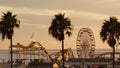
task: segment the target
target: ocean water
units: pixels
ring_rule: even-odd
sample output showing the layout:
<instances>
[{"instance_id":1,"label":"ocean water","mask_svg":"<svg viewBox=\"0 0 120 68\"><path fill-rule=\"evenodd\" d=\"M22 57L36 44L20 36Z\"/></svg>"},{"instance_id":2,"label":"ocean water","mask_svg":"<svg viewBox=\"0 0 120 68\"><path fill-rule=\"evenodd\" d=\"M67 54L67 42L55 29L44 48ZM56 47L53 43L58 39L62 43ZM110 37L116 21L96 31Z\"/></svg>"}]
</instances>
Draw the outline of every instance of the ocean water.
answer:
<instances>
[{"instance_id":1,"label":"ocean water","mask_svg":"<svg viewBox=\"0 0 120 68\"><path fill-rule=\"evenodd\" d=\"M10 54L8 50L0 50L0 62L4 62L2 61L7 62L8 60L9 58L10 60Z\"/></svg>"},{"instance_id":2,"label":"ocean water","mask_svg":"<svg viewBox=\"0 0 120 68\"><path fill-rule=\"evenodd\" d=\"M10 54L9 50L0 50L0 62L7 62L10 58ZM112 49L96 49L95 52L95 54L101 54L107 52L112 52ZM57 49L50 49L46 51L50 54L54 52L59 52L61 50ZM76 57L77 59L78 55L77 57L77 53L76 49L71 50L73 51L74 57ZM13 55L14 58L19 58L18 55ZM31 56L26 56L20 55L23 57L31 58L29 57ZM120 52L120 49L117 49L116 52ZM120 55L118 56L119 58L120 56Z\"/></svg>"}]
</instances>

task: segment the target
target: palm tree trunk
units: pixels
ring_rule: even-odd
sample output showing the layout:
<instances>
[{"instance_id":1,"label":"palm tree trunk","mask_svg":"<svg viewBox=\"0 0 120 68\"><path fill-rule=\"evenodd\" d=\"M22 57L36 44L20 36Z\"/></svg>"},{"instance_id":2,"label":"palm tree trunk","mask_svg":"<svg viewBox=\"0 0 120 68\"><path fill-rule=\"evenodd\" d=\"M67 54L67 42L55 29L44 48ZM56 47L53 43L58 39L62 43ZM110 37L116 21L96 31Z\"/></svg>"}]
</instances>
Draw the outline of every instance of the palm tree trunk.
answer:
<instances>
[{"instance_id":1,"label":"palm tree trunk","mask_svg":"<svg viewBox=\"0 0 120 68\"><path fill-rule=\"evenodd\" d=\"M113 46L113 68L115 68L115 46Z\"/></svg>"},{"instance_id":2,"label":"palm tree trunk","mask_svg":"<svg viewBox=\"0 0 120 68\"><path fill-rule=\"evenodd\" d=\"M62 68L64 68L64 40L62 40L62 58L63 62L61 63L63 63Z\"/></svg>"},{"instance_id":3,"label":"palm tree trunk","mask_svg":"<svg viewBox=\"0 0 120 68\"><path fill-rule=\"evenodd\" d=\"M12 51L12 37L10 40L11 52L11 68L13 68L12 62L13 64L12 60L13 62L12 56L13 58Z\"/></svg>"}]
</instances>

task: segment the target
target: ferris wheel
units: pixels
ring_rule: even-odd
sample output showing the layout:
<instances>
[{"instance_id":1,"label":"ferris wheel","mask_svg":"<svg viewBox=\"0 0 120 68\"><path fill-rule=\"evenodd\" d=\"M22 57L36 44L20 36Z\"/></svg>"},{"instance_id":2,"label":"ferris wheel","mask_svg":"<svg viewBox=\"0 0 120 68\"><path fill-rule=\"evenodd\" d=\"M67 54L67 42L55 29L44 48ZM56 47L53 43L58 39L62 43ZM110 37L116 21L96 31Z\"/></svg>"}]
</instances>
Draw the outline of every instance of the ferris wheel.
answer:
<instances>
[{"instance_id":1,"label":"ferris wheel","mask_svg":"<svg viewBox=\"0 0 120 68\"><path fill-rule=\"evenodd\" d=\"M83 28L81 29L80 29L77 37L76 46L77 50L78 58L93 58L94 57L95 49L95 41L93 33L91 29L89 28Z\"/></svg>"}]
</instances>

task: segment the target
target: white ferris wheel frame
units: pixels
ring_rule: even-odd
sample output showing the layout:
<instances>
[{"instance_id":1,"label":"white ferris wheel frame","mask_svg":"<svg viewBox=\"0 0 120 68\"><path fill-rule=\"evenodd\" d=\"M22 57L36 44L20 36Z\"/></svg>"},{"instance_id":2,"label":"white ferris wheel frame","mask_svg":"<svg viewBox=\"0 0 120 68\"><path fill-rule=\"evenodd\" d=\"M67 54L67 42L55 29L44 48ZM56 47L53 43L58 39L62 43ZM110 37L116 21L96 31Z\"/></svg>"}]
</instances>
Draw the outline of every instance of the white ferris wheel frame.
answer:
<instances>
[{"instance_id":1,"label":"white ferris wheel frame","mask_svg":"<svg viewBox=\"0 0 120 68\"><path fill-rule=\"evenodd\" d=\"M81 50L82 52L81 47L81 43L82 45L81 41L82 41L81 37L85 31L86 32L89 34L91 46L90 44L89 57L89 58L93 58L93 57L95 53L95 40L94 35L91 29L89 28L81 28L79 31L77 38L76 45L77 50L78 58L81 58ZM86 58L85 56L84 58Z\"/></svg>"}]
</instances>

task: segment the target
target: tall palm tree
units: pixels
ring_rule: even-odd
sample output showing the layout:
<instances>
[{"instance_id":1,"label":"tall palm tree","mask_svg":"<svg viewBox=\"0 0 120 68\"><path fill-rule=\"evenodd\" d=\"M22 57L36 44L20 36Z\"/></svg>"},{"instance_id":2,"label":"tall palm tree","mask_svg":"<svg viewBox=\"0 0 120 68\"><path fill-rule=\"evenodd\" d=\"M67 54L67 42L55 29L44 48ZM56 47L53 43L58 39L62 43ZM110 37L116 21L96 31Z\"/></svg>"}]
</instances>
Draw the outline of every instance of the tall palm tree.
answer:
<instances>
[{"instance_id":1,"label":"tall palm tree","mask_svg":"<svg viewBox=\"0 0 120 68\"><path fill-rule=\"evenodd\" d=\"M100 36L103 42L107 42L109 46L113 49L113 68L115 67L115 45L119 42L120 38L120 21L119 23L116 17L110 17L109 20L104 20L100 34Z\"/></svg>"},{"instance_id":2,"label":"tall palm tree","mask_svg":"<svg viewBox=\"0 0 120 68\"><path fill-rule=\"evenodd\" d=\"M5 13L3 11L3 15L0 22L0 33L2 36L2 40L4 40L6 38L10 40L11 52L11 68L12 68L12 38L14 34L14 30L15 26L17 29L20 25L20 21L16 18L16 15L13 15L12 12L8 11Z\"/></svg>"},{"instance_id":3,"label":"tall palm tree","mask_svg":"<svg viewBox=\"0 0 120 68\"><path fill-rule=\"evenodd\" d=\"M54 19L52 20L51 25L48 30L49 34L50 34L56 39L61 42L62 42L62 56L63 64L63 68L64 68L64 43L65 35L68 35L70 37L72 33L73 27L72 27L70 19L67 17L65 17L65 12L64 14L60 13L55 15L54 14Z\"/></svg>"}]
</instances>

